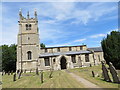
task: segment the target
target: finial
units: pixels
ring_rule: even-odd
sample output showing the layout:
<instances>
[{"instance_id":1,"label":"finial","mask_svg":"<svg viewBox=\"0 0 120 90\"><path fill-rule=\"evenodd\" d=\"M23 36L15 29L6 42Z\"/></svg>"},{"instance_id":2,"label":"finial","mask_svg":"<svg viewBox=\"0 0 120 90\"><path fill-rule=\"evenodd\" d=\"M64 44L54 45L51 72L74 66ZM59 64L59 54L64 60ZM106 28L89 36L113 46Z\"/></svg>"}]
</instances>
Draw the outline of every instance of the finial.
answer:
<instances>
[{"instance_id":1,"label":"finial","mask_svg":"<svg viewBox=\"0 0 120 90\"><path fill-rule=\"evenodd\" d=\"M37 19L37 12L35 8L34 11L35 19Z\"/></svg>"},{"instance_id":2,"label":"finial","mask_svg":"<svg viewBox=\"0 0 120 90\"><path fill-rule=\"evenodd\" d=\"M28 10L27 18L29 19L29 12Z\"/></svg>"},{"instance_id":3,"label":"finial","mask_svg":"<svg viewBox=\"0 0 120 90\"><path fill-rule=\"evenodd\" d=\"M19 14L20 19L22 19L22 9L20 7Z\"/></svg>"}]
</instances>

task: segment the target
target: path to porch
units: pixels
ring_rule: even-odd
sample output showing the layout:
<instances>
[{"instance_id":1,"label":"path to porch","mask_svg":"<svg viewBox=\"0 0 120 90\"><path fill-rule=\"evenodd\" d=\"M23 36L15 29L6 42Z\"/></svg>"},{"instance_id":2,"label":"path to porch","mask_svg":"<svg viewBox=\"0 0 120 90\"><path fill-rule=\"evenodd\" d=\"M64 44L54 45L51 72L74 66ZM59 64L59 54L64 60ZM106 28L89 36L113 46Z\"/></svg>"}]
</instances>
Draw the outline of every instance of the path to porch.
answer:
<instances>
[{"instance_id":1,"label":"path to porch","mask_svg":"<svg viewBox=\"0 0 120 90\"><path fill-rule=\"evenodd\" d=\"M96 85L85 79L73 73L68 70L63 70L69 74L79 82L83 84L86 88L100 88L100 87ZM100 89L98 90L102 90L104 89Z\"/></svg>"}]
</instances>

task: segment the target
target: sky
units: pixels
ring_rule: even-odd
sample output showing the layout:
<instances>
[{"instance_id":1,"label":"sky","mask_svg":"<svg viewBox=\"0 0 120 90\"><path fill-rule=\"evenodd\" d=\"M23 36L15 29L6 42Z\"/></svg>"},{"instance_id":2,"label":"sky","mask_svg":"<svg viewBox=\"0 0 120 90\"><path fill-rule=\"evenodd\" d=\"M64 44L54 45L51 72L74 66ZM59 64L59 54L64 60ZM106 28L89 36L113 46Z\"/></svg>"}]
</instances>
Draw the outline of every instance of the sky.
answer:
<instances>
[{"instance_id":1,"label":"sky","mask_svg":"<svg viewBox=\"0 0 120 90\"><path fill-rule=\"evenodd\" d=\"M97 47L101 46L101 40L106 37L107 34L114 30L118 30L118 3L116 2L2 2L2 10L0 7L0 11L2 11L2 18L0 18L0 21L2 21L2 39L0 43L0 45L6 44L8 45L13 44L17 44L17 36L19 29L18 25L19 17L19 11L20 7L22 9L22 13L24 17L27 17L27 13L29 10L30 16L30 17L34 17L34 9L38 10L37 11L38 17L38 22L40 43L44 43L47 47L62 46L66 46L83 45L83 44L88 46L89 47Z\"/></svg>"}]
</instances>

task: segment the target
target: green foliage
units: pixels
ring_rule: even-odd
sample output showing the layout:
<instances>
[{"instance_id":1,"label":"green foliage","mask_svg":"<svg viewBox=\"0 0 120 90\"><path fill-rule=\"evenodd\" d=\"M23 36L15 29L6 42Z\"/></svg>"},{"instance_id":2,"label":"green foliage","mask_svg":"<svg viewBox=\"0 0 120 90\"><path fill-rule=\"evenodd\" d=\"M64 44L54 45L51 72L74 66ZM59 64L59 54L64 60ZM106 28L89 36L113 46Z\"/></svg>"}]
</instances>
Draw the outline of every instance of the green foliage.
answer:
<instances>
[{"instance_id":1,"label":"green foliage","mask_svg":"<svg viewBox=\"0 0 120 90\"><path fill-rule=\"evenodd\" d=\"M40 44L41 48L45 48L45 44L42 43Z\"/></svg>"},{"instance_id":2,"label":"green foliage","mask_svg":"<svg viewBox=\"0 0 120 90\"><path fill-rule=\"evenodd\" d=\"M5 45L0 46L1 49L2 47L2 70L5 70L6 72L14 70L12 71L16 71L16 55L17 57L16 46L18 45L13 44L9 45L11 46Z\"/></svg>"},{"instance_id":3,"label":"green foliage","mask_svg":"<svg viewBox=\"0 0 120 90\"><path fill-rule=\"evenodd\" d=\"M112 31L109 36L108 34L107 37L102 40L101 44L103 49L104 55L105 61L106 59L107 64L110 62L112 62L116 69L120 69L120 31Z\"/></svg>"}]
</instances>

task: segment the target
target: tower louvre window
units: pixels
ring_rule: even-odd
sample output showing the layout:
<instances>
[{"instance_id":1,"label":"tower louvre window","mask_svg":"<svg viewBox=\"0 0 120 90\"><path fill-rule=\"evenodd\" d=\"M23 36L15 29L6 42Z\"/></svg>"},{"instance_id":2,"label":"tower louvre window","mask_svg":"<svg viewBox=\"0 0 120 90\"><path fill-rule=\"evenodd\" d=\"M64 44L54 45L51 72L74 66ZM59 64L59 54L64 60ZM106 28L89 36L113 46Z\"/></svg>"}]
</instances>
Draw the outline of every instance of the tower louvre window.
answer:
<instances>
[{"instance_id":1,"label":"tower louvre window","mask_svg":"<svg viewBox=\"0 0 120 90\"><path fill-rule=\"evenodd\" d=\"M69 49L70 52L72 50L70 46Z\"/></svg>"},{"instance_id":2,"label":"tower louvre window","mask_svg":"<svg viewBox=\"0 0 120 90\"><path fill-rule=\"evenodd\" d=\"M31 60L32 58L32 52L30 51L27 52L28 60Z\"/></svg>"},{"instance_id":3,"label":"tower louvre window","mask_svg":"<svg viewBox=\"0 0 120 90\"><path fill-rule=\"evenodd\" d=\"M31 30L32 25L30 24L26 24L26 30Z\"/></svg>"}]
</instances>

